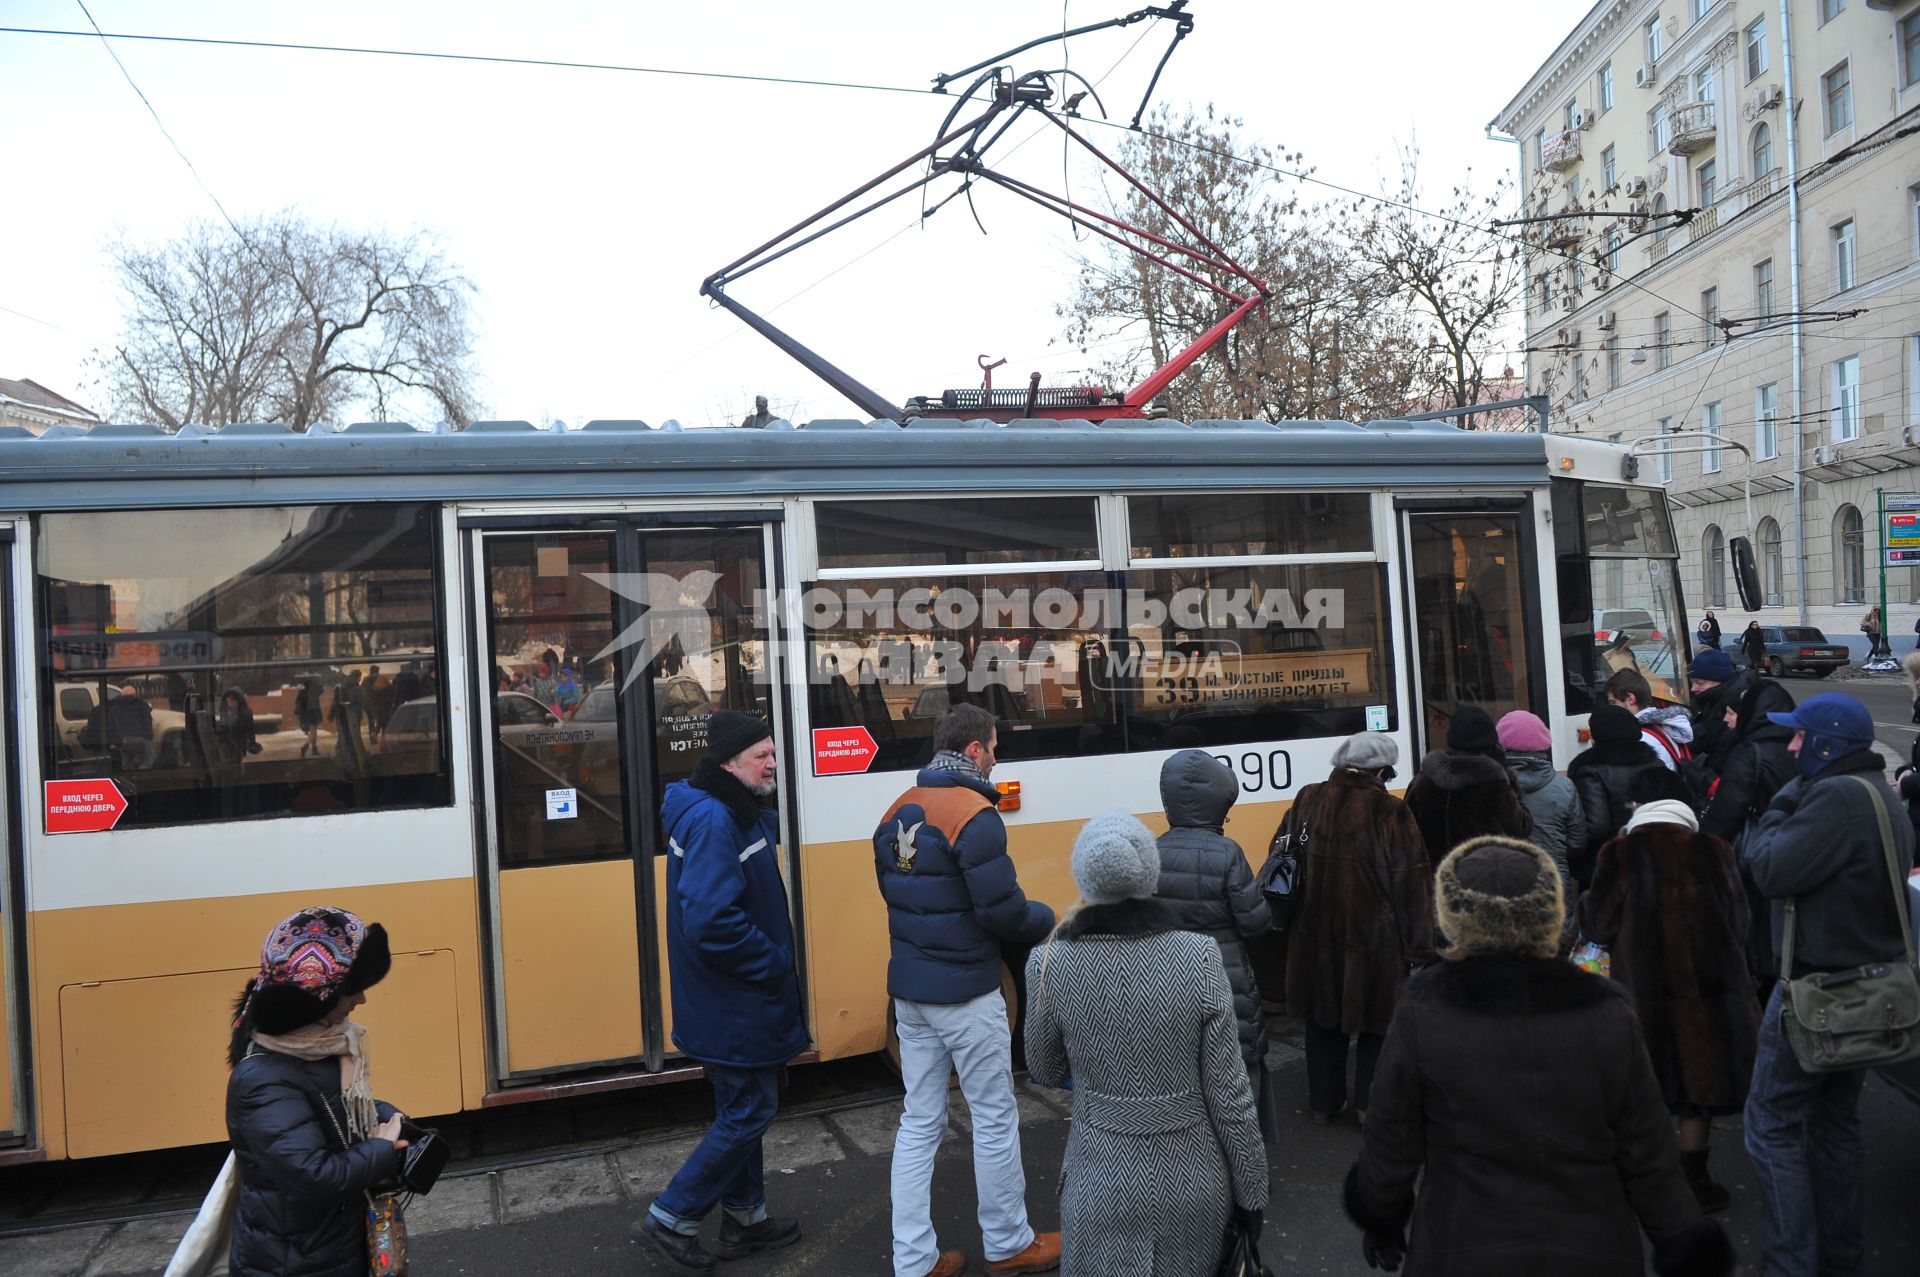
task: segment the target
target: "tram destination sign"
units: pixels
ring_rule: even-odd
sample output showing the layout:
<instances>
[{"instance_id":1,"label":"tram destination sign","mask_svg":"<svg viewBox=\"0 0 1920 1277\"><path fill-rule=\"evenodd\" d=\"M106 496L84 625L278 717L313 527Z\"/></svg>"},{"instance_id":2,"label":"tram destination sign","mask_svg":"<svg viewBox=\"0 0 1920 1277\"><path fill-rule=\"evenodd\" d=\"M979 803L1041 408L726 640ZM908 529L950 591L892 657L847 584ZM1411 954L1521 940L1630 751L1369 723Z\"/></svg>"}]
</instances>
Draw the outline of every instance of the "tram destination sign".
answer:
<instances>
[{"instance_id":1,"label":"tram destination sign","mask_svg":"<svg viewBox=\"0 0 1920 1277\"><path fill-rule=\"evenodd\" d=\"M45 781L45 826L47 834L99 832L113 829L128 808L126 798L112 779L102 779Z\"/></svg>"}]
</instances>

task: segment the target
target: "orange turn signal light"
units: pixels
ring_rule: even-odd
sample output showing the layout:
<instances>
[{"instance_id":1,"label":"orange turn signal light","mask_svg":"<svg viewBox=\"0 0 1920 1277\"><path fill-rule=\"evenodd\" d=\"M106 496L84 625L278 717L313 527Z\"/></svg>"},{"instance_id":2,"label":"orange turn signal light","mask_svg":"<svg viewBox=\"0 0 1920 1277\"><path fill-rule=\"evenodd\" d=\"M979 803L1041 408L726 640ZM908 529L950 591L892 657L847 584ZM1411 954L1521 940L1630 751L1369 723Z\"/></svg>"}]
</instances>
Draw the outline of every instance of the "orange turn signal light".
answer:
<instances>
[{"instance_id":1,"label":"orange turn signal light","mask_svg":"<svg viewBox=\"0 0 1920 1277\"><path fill-rule=\"evenodd\" d=\"M1586 727L1582 727L1578 729L1578 740L1583 744L1591 743L1592 738L1590 728Z\"/></svg>"},{"instance_id":2,"label":"orange turn signal light","mask_svg":"<svg viewBox=\"0 0 1920 1277\"><path fill-rule=\"evenodd\" d=\"M1017 811L1021 809L1021 781L1003 781L994 783L1000 797L996 808L1003 812Z\"/></svg>"}]
</instances>

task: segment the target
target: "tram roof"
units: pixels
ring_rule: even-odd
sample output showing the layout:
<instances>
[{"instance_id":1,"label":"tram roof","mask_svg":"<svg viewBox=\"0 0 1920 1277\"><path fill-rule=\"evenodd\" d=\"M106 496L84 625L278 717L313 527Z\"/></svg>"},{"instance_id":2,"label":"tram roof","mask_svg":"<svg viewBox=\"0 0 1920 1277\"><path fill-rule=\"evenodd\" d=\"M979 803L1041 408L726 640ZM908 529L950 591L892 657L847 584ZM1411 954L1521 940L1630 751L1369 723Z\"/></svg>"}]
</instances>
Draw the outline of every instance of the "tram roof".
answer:
<instances>
[{"instance_id":1,"label":"tram roof","mask_svg":"<svg viewBox=\"0 0 1920 1277\"><path fill-rule=\"evenodd\" d=\"M1533 433L1465 431L1434 421L1055 421L863 421L828 419L795 426L780 421L761 429L684 429L635 421L594 421L577 430L550 431L522 422L478 422L463 431L428 431L391 421L296 433L277 423L185 428L176 433L147 425L56 426L37 436L18 428L0 428L0 509L91 509L377 500L542 498L739 497L821 493L908 494L942 490L1008 492L1153 488L1539 486L1547 480L1544 437Z\"/></svg>"}]
</instances>

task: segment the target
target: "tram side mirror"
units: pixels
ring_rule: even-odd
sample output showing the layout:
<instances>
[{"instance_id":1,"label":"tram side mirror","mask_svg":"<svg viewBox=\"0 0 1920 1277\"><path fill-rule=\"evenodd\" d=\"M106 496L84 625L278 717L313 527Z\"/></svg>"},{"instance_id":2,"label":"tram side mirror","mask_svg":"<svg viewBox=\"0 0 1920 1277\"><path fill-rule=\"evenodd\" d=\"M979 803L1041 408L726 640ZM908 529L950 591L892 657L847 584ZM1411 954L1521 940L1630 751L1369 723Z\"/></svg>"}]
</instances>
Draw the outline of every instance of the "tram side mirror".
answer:
<instances>
[{"instance_id":1,"label":"tram side mirror","mask_svg":"<svg viewBox=\"0 0 1920 1277\"><path fill-rule=\"evenodd\" d=\"M1736 587L1742 607L1749 612L1757 611L1763 606L1764 598L1751 539L1744 536L1736 536L1729 540L1729 550Z\"/></svg>"}]
</instances>

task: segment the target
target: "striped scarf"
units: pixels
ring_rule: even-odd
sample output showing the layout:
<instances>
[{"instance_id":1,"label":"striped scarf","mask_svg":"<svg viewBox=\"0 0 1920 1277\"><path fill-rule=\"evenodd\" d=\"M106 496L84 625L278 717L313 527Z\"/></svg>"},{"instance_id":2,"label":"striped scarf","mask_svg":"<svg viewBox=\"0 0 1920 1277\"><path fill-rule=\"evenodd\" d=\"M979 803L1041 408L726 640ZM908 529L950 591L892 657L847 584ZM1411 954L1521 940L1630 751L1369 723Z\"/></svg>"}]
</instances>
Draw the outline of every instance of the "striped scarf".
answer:
<instances>
[{"instance_id":1,"label":"striped scarf","mask_svg":"<svg viewBox=\"0 0 1920 1277\"><path fill-rule=\"evenodd\" d=\"M925 769L931 771L949 771L961 773L982 781L987 779L976 764L964 755L953 751L941 750L936 753Z\"/></svg>"}]
</instances>

